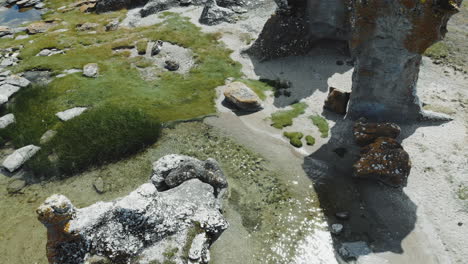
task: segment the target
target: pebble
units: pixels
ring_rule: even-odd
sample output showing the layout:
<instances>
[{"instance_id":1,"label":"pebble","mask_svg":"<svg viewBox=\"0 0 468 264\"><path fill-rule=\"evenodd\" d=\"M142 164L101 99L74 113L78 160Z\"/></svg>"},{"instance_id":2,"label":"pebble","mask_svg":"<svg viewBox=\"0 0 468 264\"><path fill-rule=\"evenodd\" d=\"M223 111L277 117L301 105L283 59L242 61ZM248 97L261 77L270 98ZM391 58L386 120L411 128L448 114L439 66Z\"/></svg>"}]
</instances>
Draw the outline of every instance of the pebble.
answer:
<instances>
[{"instance_id":1,"label":"pebble","mask_svg":"<svg viewBox=\"0 0 468 264\"><path fill-rule=\"evenodd\" d=\"M342 232L344 227L343 226L342 224L332 224L331 229L332 234L338 235Z\"/></svg>"},{"instance_id":2,"label":"pebble","mask_svg":"<svg viewBox=\"0 0 468 264\"><path fill-rule=\"evenodd\" d=\"M100 177L99 177L94 181L93 186L96 191L96 192L100 194L105 193L105 187L103 179Z\"/></svg>"},{"instance_id":3,"label":"pebble","mask_svg":"<svg viewBox=\"0 0 468 264\"><path fill-rule=\"evenodd\" d=\"M26 185L26 182L23 180L16 179L16 180L11 181L7 187L7 192L11 194L20 192Z\"/></svg>"},{"instance_id":4,"label":"pebble","mask_svg":"<svg viewBox=\"0 0 468 264\"><path fill-rule=\"evenodd\" d=\"M348 220L350 216L350 213L346 211L342 211L344 212L337 212L335 215L338 219L343 220Z\"/></svg>"}]
</instances>

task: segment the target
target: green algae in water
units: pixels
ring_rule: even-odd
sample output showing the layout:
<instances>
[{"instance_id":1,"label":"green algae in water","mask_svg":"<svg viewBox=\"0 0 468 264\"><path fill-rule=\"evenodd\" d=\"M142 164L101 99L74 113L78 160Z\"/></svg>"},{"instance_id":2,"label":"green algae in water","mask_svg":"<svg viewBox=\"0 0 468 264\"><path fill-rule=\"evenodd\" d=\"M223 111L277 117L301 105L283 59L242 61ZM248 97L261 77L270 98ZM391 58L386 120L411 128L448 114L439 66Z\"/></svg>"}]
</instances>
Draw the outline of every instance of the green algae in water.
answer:
<instances>
[{"instance_id":1,"label":"green algae in water","mask_svg":"<svg viewBox=\"0 0 468 264\"><path fill-rule=\"evenodd\" d=\"M143 152L122 161L91 170L64 180L28 186L24 190L24 194L9 196L4 187L8 178L0 175L0 216L8 224L0 226L0 238L7 243L0 244L0 253L7 263L24 264L36 263L47 264L45 254L46 230L36 218L35 209L49 196L55 193L65 194L78 208L88 206L98 201L108 201L128 194L142 184L148 181L151 175L151 164L166 154L186 154L202 159L210 157L217 159L228 177L229 187L228 196L224 204L225 215L231 226L212 247L212 263L290 263L296 253L297 246L303 238L317 228L314 223L321 222L314 191L296 191L298 187L288 182L293 176L273 168L260 156L237 143L209 126L199 122L177 124L171 129L164 129L160 141ZM102 177L109 191L100 196L94 190L92 184L97 177ZM226 261L226 249L232 255L236 256L235 261ZM235 235L235 240L229 239ZM229 243L239 243L233 246ZM236 216L240 218L238 222Z\"/></svg>"}]
</instances>

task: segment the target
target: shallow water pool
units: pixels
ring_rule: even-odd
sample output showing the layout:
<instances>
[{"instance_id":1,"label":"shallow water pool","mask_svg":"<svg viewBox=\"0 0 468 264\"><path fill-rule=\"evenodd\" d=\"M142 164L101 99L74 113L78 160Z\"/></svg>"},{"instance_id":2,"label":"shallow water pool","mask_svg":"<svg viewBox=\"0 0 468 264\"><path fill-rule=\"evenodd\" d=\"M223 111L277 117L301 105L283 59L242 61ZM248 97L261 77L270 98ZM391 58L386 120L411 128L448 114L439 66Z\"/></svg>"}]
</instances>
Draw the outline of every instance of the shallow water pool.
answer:
<instances>
[{"instance_id":1,"label":"shallow water pool","mask_svg":"<svg viewBox=\"0 0 468 264\"><path fill-rule=\"evenodd\" d=\"M23 8L21 9L16 5L9 8L5 7L0 7L0 26L17 27L29 22L35 21L41 19L41 11L33 8Z\"/></svg>"}]
</instances>

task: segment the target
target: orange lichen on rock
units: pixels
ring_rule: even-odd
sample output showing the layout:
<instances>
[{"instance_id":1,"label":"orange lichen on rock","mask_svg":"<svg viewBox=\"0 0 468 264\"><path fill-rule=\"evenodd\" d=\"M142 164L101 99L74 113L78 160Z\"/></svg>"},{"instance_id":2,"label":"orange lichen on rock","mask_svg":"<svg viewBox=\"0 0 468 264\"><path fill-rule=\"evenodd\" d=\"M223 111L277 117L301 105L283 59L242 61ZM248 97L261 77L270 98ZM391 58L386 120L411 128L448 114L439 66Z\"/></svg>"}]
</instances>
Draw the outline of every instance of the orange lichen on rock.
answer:
<instances>
[{"instance_id":1,"label":"orange lichen on rock","mask_svg":"<svg viewBox=\"0 0 468 264\"><path fill-rule=\"evenodd\" d=\"M399 186L404 185L411 169L411 163L408 154L395 139L386 137L380 137L373 143L362 148L361 151L361 157L353 166L354 171L353 176L359 178L363 178L377 180L392 186Z\"/></svg>"},{"instance_id":2,"label":"orange lichen on rock","mask_svg":"<svg viewBox=\"0 0 468 264\"><path fill-rule=\"evenodd\" d=\"M380 137L388 137L394 139L398 137L401 130L399 126L393 123L367 123L364 119L360 119L354 124L353 134L355 138L356 143L361 146L367 145L373 142Z\"/></svg>"}]
</instances>

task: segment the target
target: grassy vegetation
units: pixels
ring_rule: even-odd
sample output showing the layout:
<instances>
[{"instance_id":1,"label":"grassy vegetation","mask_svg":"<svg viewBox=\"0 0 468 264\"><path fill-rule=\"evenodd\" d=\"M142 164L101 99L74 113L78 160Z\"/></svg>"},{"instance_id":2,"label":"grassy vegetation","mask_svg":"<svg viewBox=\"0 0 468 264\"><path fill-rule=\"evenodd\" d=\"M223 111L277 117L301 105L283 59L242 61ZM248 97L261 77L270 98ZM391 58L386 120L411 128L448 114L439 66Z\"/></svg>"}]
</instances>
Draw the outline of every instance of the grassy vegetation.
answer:
<instances>
[{"instance_id":1,"label":"grassy vegetation","mask_svg":"<svg viewBox=\"0 0 468 264\"><path fill-rule=\"evenodd\" d=\"M148 44L148 41L146 40L139 40L136 44L136 46L138 54L142 55L146 53L146 49Z\"/></svg>"},{"instance_id":2,"label":"grassy vegetation","mask_svg":"<svg viewBox=\"0 0 468 264\"><path fill-rule=\"evenodd\" d=\"M327 120L322 117L318 115L315 115L310 117L311 118L313 123L319 130L321 134L321 137L324 138L328 137L329 133L329 126Z\"/></svg>"},{"instance_id":3,"label":"grassy vegetation","mask_svg":"<svg viewBox=\"0 0 468 264\"><path fill-rule=\"evenodd\" d=\"M449 49L447 45L443 42L438 42L430 47L426 50L424 55L425 55L434 59L439 59L446 58L449 54Z\"/></svg>"},{"instance_id":4,"label":"grassy vegetation","mask_svg":"<svg viewBox=\"0 0 468 264\"><path fill-rule=\"evenodd\" d=\"M40 152L26 165L39 174L67 175L80 172L92 166L97 166L123 158L135 153L154 143L158 139L160 132L160 123L156 120L137 109L124 108L112 106L107 106L89 110L81 115L73 119L66 122L58 128L56 136L42 148Z\"/></svg>"},{"instance_id":5,"label":"grassy vegetation","mask_svg":"<svg viewBox=\"0 0 468 264\"><path fill-rule=\"evenodd\" d=\"M300 115L305 113L305 109L307 108L307 104L305 103L298 103L291 105L292 109L290 110L284 110L278 111L272 114L271 117L272 123L271 125L276 128L281 129L285 127L290 126L293 124L293 119L299 116Z\"/></svg>"},{"instance_id":6,"label":"grassy vegetation","mask_svg":"<svg viewBox=\"0 0 468 264\"><path fill-rule=\"evenodd\" d=\"M299 132L285 132L282 134L290 140L290 144L298 148L302 147L303 145L301 139L304 137L303 133Z\"/></svg>"},{"instance_id":7,"label":"grassy vegetation","mask_svg":"<svg viewBox=\"0 0 468 264\"><path fill-rule=\"evenodd\" d=\"M312 146L314 145L316 140L315 139L313 136L309 135L308 134L305 138L307 145Z\"/></svg>"},{"instance_id":8,"label":"grassy vegetation","mask_svg":"<svg viewBox=\"0 0 468 264\"><path fill-rule=\"evenodd\" d=\"M460 185L458 191L457 190L457 195L460 200L468 200L468 186Z\"/></svg>"},{"instance_id":9,"label":"grassy vegetation","mask_svg":"<svg viewBox=\"0 0 468 264\"><path fill-rule=\"evenodd\" d=\"M30 70L48 70L57 75L68 69L81 69L85 64L95 62L99 64L100 77L96 78L87 78L78 73L55 79L47 86L24 89L16 95L8 111L14 113L17 121L15 125L8 129L0 132L0 137L12 140L16 148L31 144L38 144L43 133L50 129L57 129L60 133L49 144L55 144L54 151L59 157L58 171L69 173L91 166L116 159L112 152L101 153L92 159L86 159L91 153L75 141L73 130L79 128L78 122L84 123L92 121L94 111L70 123L62 124L54 114L76 106L87 106L102 114L111 115L106 109L133 109L146 118L134 121L145 127L151 119L163 122L178 120L187 120L210 114L215 112L214 100L216 87L222 85L227 77L240 78L240 65L229 58L231 51L218 42L219 35L202 33L199 28L189 22L189 19L173 13L164 13L165 21L154 26L131 29L127 28L106 32L104 27L110 20L123 17L124 11L112 12L101 14L83 14L77 10L65 13L46 14L45 19L59 18L57 25L46 33L34 35L24 40L8 40L0 39L0 48L24 45L20 52L21 62L10 69L14 72L22 72ZM154 68L156 80L145 80L138 69L155 66L143 58L129 58L129 52L115 52L116 47L135 47L142 50L146 40L151 41L162 40L190 49L195 53L196 66L187 74L183 75ZM110 140L106 144L115 145L129 141L127 137L111 134L119 128L110 129L111 123L102 123L106 128L87 125L88 129L98 129L79 138L94 137L96 133L108 134ZM97 23L101 25L97 30L97 34L77 31L76 26L85 22ZM65 54L43 57L34 56L44 48L56 48L65 50ZM48 159L44 154L31 163L31 167L43 172ZM133 147L126 145L114 153L126 154L133 151ZM141 135L130 133L133 137L141 140L147 136L146 130L137 130ZM71 1L53 0L48 4L60 6ZM101 142L93 141L90 150L105 142L103 138ZM78 147L76 151L69 149L74 143ZM65 32L54 32L56 29L69 29ZM78 150L83 151L83 155L77 155ZM71 166L70 170L63 169L66 166ZM44 148L52 151L52 146ZM130 122L129 126L137 124ZM129 132L124 129L122 133Z\"/></svg>"},{"instance_id":10,"label":"grassy vegetation","mask_svg":"<svg viewBox=\"0 0 468 264\"><path fill-rule=\"evenodd\" d=\"M426 110L427 110L435 112L443 113L449 115L455 114L456 112L455 110L449 107L437 104L428 104L423 107L425 111Z\"/></svg>"},{"instance_id":11,"label":"grassy vegetation","mask_svg":"<svg viewBox=\"0 0 468 264\"><path fill-rule=\"evenodd\" d=\"M258 95L260 99L265 100L267 97L265 93L265 92L270 91L272 91L274 88L267 83L258 80L246 79L239 79L235 81L239 81L245 84L249 87Z\"/></svg>"}]
</instances>

